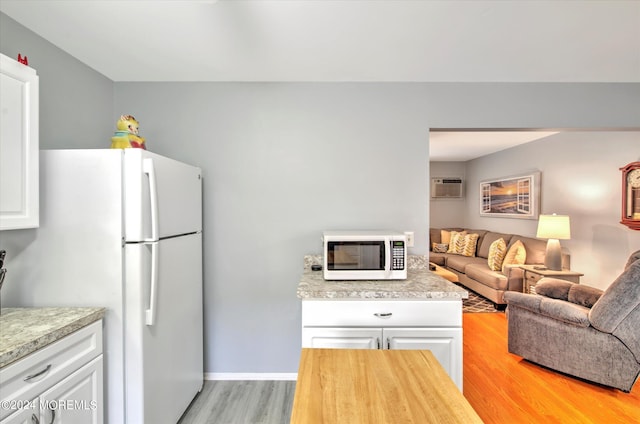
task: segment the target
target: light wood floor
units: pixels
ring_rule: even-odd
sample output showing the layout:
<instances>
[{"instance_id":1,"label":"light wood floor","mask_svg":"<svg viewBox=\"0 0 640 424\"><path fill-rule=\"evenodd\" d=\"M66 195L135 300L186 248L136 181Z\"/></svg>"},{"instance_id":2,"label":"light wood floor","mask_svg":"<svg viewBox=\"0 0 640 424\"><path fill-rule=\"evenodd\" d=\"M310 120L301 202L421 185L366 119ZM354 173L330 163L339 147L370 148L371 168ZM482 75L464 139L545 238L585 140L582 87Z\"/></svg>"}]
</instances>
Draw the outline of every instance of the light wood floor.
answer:
<instances>
[{"instance_id":1,"label":"light wood floor","mask_svg":"<svg viewBox=\"0 0 640 424\"><path fill-rule=\"evenodd\" d=\"M640 423L640 383L636 383L631 393L625 393L616 389L608 388L567 376L529 362L507 352L507 321L504 313L463 314L463 394L485 423L603 423Z\"/></svg>"},{"instance_id":2,"label":"light wood floor","mask_svg":"<svg viewBox=\"0 0 640 424\"><path fill-rule=\"evenodd\" d=\"M180 420L178 424L280 424L289 423L295 388L295 381L205 381L203 389Z\"/></svg>"},{"instance_id":3,"label":"light wood floor","mask_svg":"<svg viewBox=\"0 0 640 424\"><path fill-rule=\"evenodd\" d=\"M630 394L573 378L533 364L507 352L507 322L504 313L464 313L463 317L464 395L485 423L518 423L577 423L592 424L640 423L640 383L636 384ZM203 390L181 420L180 424L226 423L239 424L288 424L295 387L295 381L206 381Z\"/></svg>"}]
</instances>

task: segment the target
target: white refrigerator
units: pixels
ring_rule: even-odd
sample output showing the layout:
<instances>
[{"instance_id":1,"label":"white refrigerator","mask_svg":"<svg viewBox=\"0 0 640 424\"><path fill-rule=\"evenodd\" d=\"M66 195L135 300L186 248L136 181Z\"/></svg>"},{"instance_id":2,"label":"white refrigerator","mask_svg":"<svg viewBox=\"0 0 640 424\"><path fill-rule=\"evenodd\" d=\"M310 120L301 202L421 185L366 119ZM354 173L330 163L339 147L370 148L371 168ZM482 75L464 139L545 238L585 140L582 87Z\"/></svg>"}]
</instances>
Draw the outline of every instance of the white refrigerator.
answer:
<instances>
[{"instance_id":1,"label":"white refrigerator","mask_svg":"<svg viewBox=\"0 0 640 424\"><path fill-rule=\"evenodd\" d=\"M105 423L149 424L176 423L203 385L202 224L202 182L200 169L141 149L99 149L95 150L42 150L40 159L41 201L40 228L35 231L33 242L21 253L22 277L6 294L14 306L103 306L107 308L104 327L105 367Z\"/></svg>"}]
</instances>

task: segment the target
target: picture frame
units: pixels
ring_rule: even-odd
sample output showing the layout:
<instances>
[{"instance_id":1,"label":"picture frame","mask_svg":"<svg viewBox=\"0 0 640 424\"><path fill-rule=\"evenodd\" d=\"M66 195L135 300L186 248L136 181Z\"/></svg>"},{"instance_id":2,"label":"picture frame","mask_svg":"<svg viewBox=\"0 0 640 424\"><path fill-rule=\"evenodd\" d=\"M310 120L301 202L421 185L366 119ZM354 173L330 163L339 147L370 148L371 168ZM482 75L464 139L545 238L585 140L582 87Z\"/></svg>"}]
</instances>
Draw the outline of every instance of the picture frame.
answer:
<instances>
[{"instance_id":1,"label":"picture frame","mask_svg":"<svg viewBox=\"0 0 640 424\"><path fill-rule=\"evenodd\" d=\"M539 214L540 184L540 172L533 172L525 174L492 179L481 181L479 186L480 210L480 216L489 217L496 217L526 219L538 219Z\"/></svg>"}]
</instances>

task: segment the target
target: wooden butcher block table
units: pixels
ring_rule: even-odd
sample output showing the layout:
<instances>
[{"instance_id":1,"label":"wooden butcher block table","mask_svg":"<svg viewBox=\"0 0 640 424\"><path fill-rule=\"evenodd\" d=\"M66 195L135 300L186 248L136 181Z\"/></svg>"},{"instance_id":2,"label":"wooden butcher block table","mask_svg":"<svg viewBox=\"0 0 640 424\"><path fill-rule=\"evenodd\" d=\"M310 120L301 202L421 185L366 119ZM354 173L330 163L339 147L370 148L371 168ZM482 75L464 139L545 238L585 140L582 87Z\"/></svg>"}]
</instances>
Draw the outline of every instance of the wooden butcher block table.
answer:
<instances>
[{"instance_id":1,"label":"wooden butcher block table","mask_svg":"<svg viewBox=\"0 0 640 424\"><path fill-rule=\"evenodd\" d=\"M424 350L369 350L347 349L319 349L303 348L300 363L292 412L291 423L298 424L331 423L379 423L439 423L483 423L479 417L430 351Z\"/></svg>"}]
</instances>

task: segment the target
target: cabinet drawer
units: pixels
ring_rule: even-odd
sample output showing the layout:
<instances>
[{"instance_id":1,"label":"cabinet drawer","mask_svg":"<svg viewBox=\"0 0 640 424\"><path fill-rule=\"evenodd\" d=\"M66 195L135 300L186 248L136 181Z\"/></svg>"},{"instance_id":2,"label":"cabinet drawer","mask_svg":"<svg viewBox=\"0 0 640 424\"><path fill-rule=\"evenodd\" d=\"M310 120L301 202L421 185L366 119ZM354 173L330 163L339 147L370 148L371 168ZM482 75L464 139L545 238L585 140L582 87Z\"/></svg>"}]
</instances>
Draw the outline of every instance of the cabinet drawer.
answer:
<instances>
[{"instance_id":1,"label":"cabinet drawer","mask_svg":"<svg viewBox=\"0 0 640 424\"><path fill-rule=\"evenodd\" d=\"M302 300L302 326L322 326L326 327L335 326L392 327L397 326L410 327L414 326L441 327L460 327L462 323L462 300L442 300L435 299L418 301L406 300Z\"/></svg>"},{"instance_id":2,"label":"cabinet drawer","mask_svg":"<svg viewBox=\"0 0 640 424\"><path fill-rule=\"evenodd\" d=\"M530 284L534 284L538 282L543 277L542 275L531 272L525 272L525 277L526 279Z\"/></svg>"},{"instance_id":3,"label":"cabinet drawer","mask_svg":"<svg viewBox=\"0 0 640 424\"><path fill-rule=\"evenodd\" d=\"M37 351L14 363L0 369L0 380L2 384L0 388L0 400L26 400L34 398L90 360L102 353L102 321L100 320L75 332ZM12 412L2 409L0 415L0 420Z\"/></svg>"}]
</instances>

